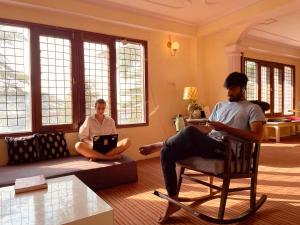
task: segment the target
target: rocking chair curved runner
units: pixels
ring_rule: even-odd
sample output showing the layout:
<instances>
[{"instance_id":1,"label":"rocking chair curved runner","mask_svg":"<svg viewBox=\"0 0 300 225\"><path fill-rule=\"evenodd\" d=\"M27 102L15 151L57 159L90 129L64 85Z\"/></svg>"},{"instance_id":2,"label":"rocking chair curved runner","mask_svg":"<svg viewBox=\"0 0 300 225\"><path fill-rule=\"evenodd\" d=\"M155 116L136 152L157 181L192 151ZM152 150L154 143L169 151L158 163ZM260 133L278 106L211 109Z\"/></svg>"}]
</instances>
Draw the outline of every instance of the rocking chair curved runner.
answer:
<instances>
[{"instance_id":1,"label":"rocking chair curved runner","mask_svg":"<svg viewBox=\"0 0 300 225\"><path fill-rule=\"evenodd\" d=\"M177 189L178 201L173 199L166 195L154 190L154 194L171 202L179 206L196 217L212 223L225 224L239 222L256 212L263 204L266 200L268 196L262 195L257 201L256 196L256 191L260 145L260 141L251 141L227 135L222 138L225 145L226 154L224 159L210 159L199 157L191 157L177 162L177 166L179 169ZM249 209L233 218L224 218L227 198L229 193L241 191L244 191L249 189L250 193L250 202ZM208 195L195 198L183 198L179 196L181 186L183 179L186 179L206 186L210 189ZM200 204L219 197L220 199L220 203L217 218L200 212L181 202L192 202ZM250 185L241 187L230 188L230 183L232 179L243 179L245 178L250 178ZM217 178L222 180L222 184L219 186L213 185L213 178ZM195 177L207 176L209 179L206 181ZM196 174L186 173L186 169L196 172ZM266 110L269 108L260 106L264 109L262 110Z\"/></svg>"}]
</instances>

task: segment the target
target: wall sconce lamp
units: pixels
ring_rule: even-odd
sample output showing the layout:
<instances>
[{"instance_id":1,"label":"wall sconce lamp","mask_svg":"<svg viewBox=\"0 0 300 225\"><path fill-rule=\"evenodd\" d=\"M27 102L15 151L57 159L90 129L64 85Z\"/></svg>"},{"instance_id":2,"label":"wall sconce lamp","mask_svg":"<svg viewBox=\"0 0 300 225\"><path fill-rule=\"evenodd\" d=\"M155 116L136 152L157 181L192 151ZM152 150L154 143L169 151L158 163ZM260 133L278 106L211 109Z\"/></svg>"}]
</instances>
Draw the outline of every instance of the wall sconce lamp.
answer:
<instances>
[{"instance_id":1,"label":"wall sconce lamp","mask_svg":"<svg viewBox=\"0 0 300 225\"><path fill-rule=\"evenodd\" d=\"M178 42L174 42L171 40L171 36L170 35L169 40L167 43L167 47L170 48L171 56L175 56L176 52L180 47L179 43Z\"/></svg>"}]
</instances>

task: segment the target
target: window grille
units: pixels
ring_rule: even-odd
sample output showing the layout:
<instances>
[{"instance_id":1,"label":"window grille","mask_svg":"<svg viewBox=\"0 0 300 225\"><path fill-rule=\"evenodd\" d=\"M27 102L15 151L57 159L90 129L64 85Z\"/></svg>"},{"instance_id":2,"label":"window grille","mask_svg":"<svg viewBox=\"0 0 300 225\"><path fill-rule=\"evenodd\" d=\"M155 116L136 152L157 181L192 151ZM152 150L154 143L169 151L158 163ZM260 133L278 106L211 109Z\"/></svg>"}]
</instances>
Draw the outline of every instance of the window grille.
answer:
<instances>
[{"instance_id":1,"label":"window grille","mask_svg":"<svg viewBox=\"0 0 300 225\"><path fill-rule=\"evenodd\" d=\"M40 54L41 76L41 87L42 109L42 125L47 125L72 124L72 99L71 76L71 44L69 39L46 36L40 36Z\"/></svg>"},{"instance_id":2,"label":"window grille","mask_svg":"<svg viewBox=\"0 0 300 225\"><path fill-rule=\"evenodd\" d=\"M289 114L293 114L292 109L293 111L293 102L294 98L293 91L293 82L294 84L293 77L293 71L291 67L287 66L285 66L284 69L284 114L289 115Z\"/></svg>"},{"instance_id":3,"label":"window grille","mask_svg":"<svg viewBox=\"0 0 300 225\"><path fill-rule=\"evenodd\" d=\"M282 71L278 68L274 68L274 113L281 113L282 111Z\"/></svg>"},{"instance_id":4,"label":"window grille","mask_svg":"<svg viewBox=\"0 0 300 225\"><path fill-rule=\"evenodd\" d=\"M97 99L102 98L106 101L106 114L110 115L110 79L109 73L110 75L109 66L109 47L105 44L86 42L84 42L84 68L85 90L85 117L87 117L94 112L94 104Z\"/></svg>"},{"instance_id":5,"label":"window grille","mask_svg":"<svg viewBox=\"0 0 300 225\"><path fill-rule=\"evenodd\" d=\"M130 124L145 123L145 69L144 65L145 61L145 54L143 45L138 43L124 43L120 41L116 41L116 48L117 90L117 102L118 124Z\"/></svg>"},{"instance_id":6,"label":"window grille","mask_svg":"<svg viewBox=\"0 0 300 225\"><path fill-rule=\"evenodd\" d=\"M4 25L0 25L0 132L8 132L31 131L31 95L30 72L30 63L29 46L30 44L29 29L22 27Z\"/></svg>"},{"instance_id":7,"label":"window grille","mask_svg":"<svg viewBox=\"0 0 300 225\"><path fill-rule=\"evenodd\" d=\"M268 102L270 104L271 97L270 80L270 68L265 66L261 66L261 101ZM264 113L270 113L270 110L269 110Z\"/></svg>"},{"instance_id":8,"label":"window grille","mask_svg":"<svg viewBox=\"0 0 300 225\"><path fill-rule=\"evenodd\" d=\"M278 116L291 115L295 113L293 112L294 106L294 87L295 83L294 76L295 67L279 63L265 61L253 59L246 59L244 65L246 74L250 82L247 86L247 100L254 100L257 94L259 100L264 101L270 103L270 110L265 112L270 116ZM257 93L252 90L260 90ZM260 83L255 84L257 79Z\"/></svg>"},{"instance_id":9,"label":"window grille","mask_svg":"<svg viewBox=\"0 0 300 225\"><path fill-rule=\"evenodd\" d=\"M246 96L247 100L257 100L258 98L258 78L257 63L247 60L245 62L245 72L248 78L247 89Z\"/></svg>"}]
</instances>

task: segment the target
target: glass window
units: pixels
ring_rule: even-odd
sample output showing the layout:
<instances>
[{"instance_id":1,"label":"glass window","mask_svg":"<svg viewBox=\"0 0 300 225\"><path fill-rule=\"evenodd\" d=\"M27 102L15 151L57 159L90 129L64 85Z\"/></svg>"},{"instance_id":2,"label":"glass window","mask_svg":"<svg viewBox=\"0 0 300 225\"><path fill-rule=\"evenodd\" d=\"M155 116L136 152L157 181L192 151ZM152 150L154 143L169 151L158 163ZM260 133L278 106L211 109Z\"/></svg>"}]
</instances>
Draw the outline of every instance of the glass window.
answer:
<instances>
[{"instance_id":1,"label":"glass window","mask_svg":"<svg viewBox=\"0 0 300 225\"><path fill-rule=\"evenodd\" d=\"M282 101L282 87L283 89L282 80L282 73L280 69L278 68L274 68L274 93L273 98L274 104L274 113L282 113L282 106L283 108Z\"/></svg>"},{"instance_id":2,"label":"glass window","mask_svg":"<svg viewBox=\"0 0 300 225\"><path fill-rule=\"evenodd\" d=\"M145 65L145 53L144 48L142 44L136 43L116 41L116 67L117 75L116 79L117 83L117 116L119 125L130 124L146 123L145 112Z\"/></svg>"},{"instance_id":3,"label":"glass window","mask_svg":"<svg viewBox=\"0 0 300 225\"><path fill-rule=\"evenodd\" d=\"M12 21L7 21L0 24L0 137L9 132L25 132L58 131L72 132L77 130L86 117L94 113L94 104L97 99L102 98L107 101L106 113L114 119L117 125L144 125L148 122L146 94L146 42L137 40L133 41L117 41L117 37L101 34L69 29L47 26L31 23Z\"/></svg>"},{"instance_id":4,"label":"glass window","mask_svg":"<svg viewBox=\"0 0 300 225\"><path fill-rule=\"evenodd\" d=\"M85 117L90 116L94 111L94 104L97 99L102 98L107 102L106 114L110 115L110 81L109 58L109 47L105 44L96 43L88 42L84 42L84 68L85 90Z\"/></svg>"},{"instance_id":5,"label":"glass window","mask_svg":"<svg viewBox=\"0 0 300 225\"><path fill-rule=\"evenodd\" d=\"M40 55L41 77L42 121L42 125L72 124L72 99L71 76L71 45L70 40L66 39L48 36L40 36L39 42L40 44Z\"/></svg>"},{"instance_id":6,"label":"glass window","mask_svg":"<svg viewBox=\"0 0 300 225\"><path fill-rule=\"evenodd\" d=\"M31 95L30 72L30 56L29 50L30 44L29 29L22 27L4 25L0 25L0 133L11 132L31 131Z\"/></svg>"},{"instance_id":7,"label":"glass window","mask_svg":"<svg viewBox=\"0 0 300 225\"><path fill-rule=\"evenodd\" d=\"M258 98L258 84L257 86L258 80L257 71L257 67L256 63L248 60L246 60L245 63L245 70L248 77L247 90L247 99L250 100L257 100Z\"/></svg>"},{"instance_id":8,"label":"glass window","mask_svg":"<svg viewBox=\"0 0 300 225\"><path fill-rule=\"evenodd\" d=\"M284 114L288 115L293 114L292 110L293 110L294 91L292 90L294 90L293 83L294 85L293 75L293 71L292 67L286 66L284 68L284 88L283 86L284 94Z\"/></svg>"},{"instance_id":9,"label":"glass window","mask_svg":"<svg viewBox=\"0 0 300 225\"><path fill-rule=\"evenodd\" d=\"M245 59L245 72L248 77L249 81L247 87L247 100L259 100L267 102L270 104L270 109L266 113L272 116L292 115L294 107L294 67L276 63L251 59ZM260 81L259 83L256 81Z\"/></svg>"},{"instance_id":10,"label":"glass window","mask_svg":"<svg viewBox=\"0 0 300 225\"><path fill-rule=\"evenodd\" d=\"M261 101L267 102L267 103L271 104L270 98L271 94L270 76L270 68L265 66L261 66ZM270 113L270 110L269 110L265 112L268 113Z\"/></svg>"}]
</instances>

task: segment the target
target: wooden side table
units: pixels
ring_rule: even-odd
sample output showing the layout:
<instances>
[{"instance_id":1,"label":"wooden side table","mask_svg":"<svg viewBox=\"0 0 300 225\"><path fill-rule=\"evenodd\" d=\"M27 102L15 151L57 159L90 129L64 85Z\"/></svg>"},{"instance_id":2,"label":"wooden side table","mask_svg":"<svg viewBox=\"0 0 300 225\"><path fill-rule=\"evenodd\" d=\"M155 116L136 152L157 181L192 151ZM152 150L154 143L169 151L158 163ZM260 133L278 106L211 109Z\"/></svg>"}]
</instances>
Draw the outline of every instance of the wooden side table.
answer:
<instances>
[{"instance_id":1,"label":"wooden side table","mask_svg":"<svg viewBox=\"0 0 300 225\"><path fill-rule=\"evenodd\" d=\"M205 125L208 120L209 119L203 118L199 118L201 119L186 119L187 124L190 125Z\"/></svg>"}]
</instances>

